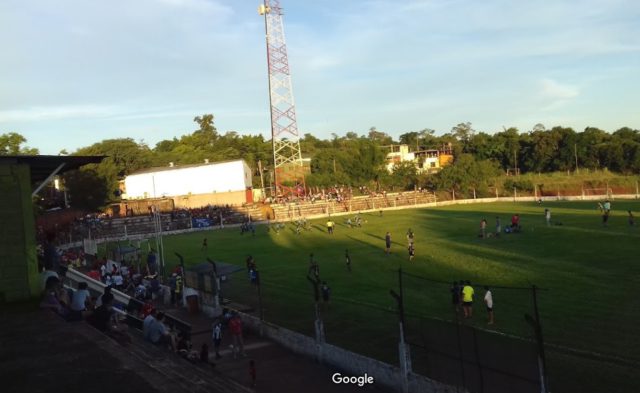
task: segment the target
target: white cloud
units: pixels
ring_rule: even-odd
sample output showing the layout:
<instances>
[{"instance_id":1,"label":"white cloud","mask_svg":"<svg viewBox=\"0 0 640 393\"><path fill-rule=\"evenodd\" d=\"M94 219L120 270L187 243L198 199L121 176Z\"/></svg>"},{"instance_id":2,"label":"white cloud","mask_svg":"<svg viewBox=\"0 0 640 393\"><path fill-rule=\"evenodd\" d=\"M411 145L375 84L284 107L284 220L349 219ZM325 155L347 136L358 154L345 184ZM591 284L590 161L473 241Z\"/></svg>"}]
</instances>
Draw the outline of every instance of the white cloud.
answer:
<instances>
[{"instance_id":1,"label":"white cloud","mask_svg":"<svg viewBox=\"0 0 640 393\"><path fill-rule=\"evenodd\" d=\"M0 111L0 122L21 122L38 121L88 118L110 116L118 112L114 106L84 105L69 105L67 106L32 107L24 109L19 109Z\"/></svg>"},{"instance_id":2,"label":"white cloud","mask_svg":"<svg viewBox=\"0 0 640 393\"><path fill-rule=\"evenodd\" d=\"M571 99L576 97L580 94L580 90L576 87L568 84L563 84L550 78L546 78L541 81L541 92L542 96L550 99L557 100L566 100Z\"/></svg>"}]
</instances>

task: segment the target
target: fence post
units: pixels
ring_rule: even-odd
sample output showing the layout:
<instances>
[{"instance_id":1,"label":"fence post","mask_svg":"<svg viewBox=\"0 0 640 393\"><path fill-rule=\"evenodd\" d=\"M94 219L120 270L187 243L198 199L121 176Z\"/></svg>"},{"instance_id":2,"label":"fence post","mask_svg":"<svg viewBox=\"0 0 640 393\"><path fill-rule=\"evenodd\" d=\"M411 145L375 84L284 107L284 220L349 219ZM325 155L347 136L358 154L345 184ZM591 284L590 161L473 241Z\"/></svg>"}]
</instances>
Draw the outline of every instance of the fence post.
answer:
<instances>
[{"instance_id":1,"label":"fence post","mask_svg":"<svg viewBox=\"0 0 640 393\"><path fill-rule=\"evenodd\" d=\"M636 181L636 199L640 198L639 197L639 190L638 181Z\"/></svg>"},{"instance_id":2,"label":"fence post","mask_svg":"<svg viewBox=\"0 0 640 393\"><path fill-rule=\"evenodd\" d=\"M499 198L499 195L498 188L496 185L495 190L496 200L500 199Z\"/></svg>"},{"instance_id":3,"label":"fence post","mask_svg":"<svg viewBox=\"0 0 640 393\"><path fill-rule=\"evenodd\" d=\"M411 372L411 364L410 349L405 340L403 295L402 272L402 268L398 269L399 287L400 295L391 290L390 291L391 296L396 299L398 306L399 327L400 339L398 346L399 351L400 373L401 373L400 377L401 393L409 393L409 382L408 377Z\"/></svg>"},{"instance_id":4,"label":"fence post","mask_svg":"<svg viewBox=\"0 0 640 393\"><path fill-rule=\"evenodd\" d=\"M473 188L473 195L474 201L476 198L476 190L477 189Z\"/></svg>"},{"instance_id":5,"label":"fence post","mask_svg":"<svg viewBox=\"0 0 640 393\"><path fill-rule=\"evenodd\" d=\"M455 201L455 191L456 190L452 189L452 200Z\"/></svg>"},{"instance_id":6,"label":"fence post","mask_svg":"<svg viewBox=\"0 0 640 393\"><path fill-rule=\"evenodd\" d=\"M517 200L517 191L515 185L513 189L514 193L514 202L518 201Z\"/></svg>"},{"instance_id":7,"label":"fence post","mask_svg":"<svg viewBox=\"0 0 640 393\"><path fill-rule=\"evenodd\" d=\"M538 345L538 358L540 378L540 393L547 393L548 389L548 385L546 371L546 363L544 347L544 342L542 332L542 325L541 327L537 298L537 291L538 289L536 285L532 285L532 294L534 310L534 317L533 321L530 321L534 328L536 340ZM525 319L530 320L530 315L525 315Z\"/></svg>"},{"instance_id":8,"label":"fence post","mask_svg":"<svg viewBox=\"0 0 640 393\"><path fill-rule=\"evenodd\" d=\"M534 198L537 202L538 199L537 190L537 185L534 184Z\"/></svg>"}]
</instances>

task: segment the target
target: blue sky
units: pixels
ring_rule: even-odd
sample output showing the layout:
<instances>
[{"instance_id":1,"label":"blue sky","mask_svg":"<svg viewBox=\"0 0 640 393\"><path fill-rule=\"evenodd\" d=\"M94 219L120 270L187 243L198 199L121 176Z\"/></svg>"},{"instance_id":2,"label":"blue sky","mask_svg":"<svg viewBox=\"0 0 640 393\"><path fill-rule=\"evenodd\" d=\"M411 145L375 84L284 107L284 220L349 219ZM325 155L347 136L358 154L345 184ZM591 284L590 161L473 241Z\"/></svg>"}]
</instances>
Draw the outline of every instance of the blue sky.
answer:
<instances>
[{"instance_id":1,"label":"blue sky","mask_svg":"<svg viewBox=\"0 0 640 393\"><path fill-rule=\"evenodd\" d=\"M290 63L300 131L325 138L350 131L365 133L373 126L396 137L407 131L431 128L442 134L461 122L471 121L476 130L493 133L511 125L528 132L536 123L571 126L579 131L590 125L612 130L623 126L640 127L640 0L575 0L569 1L473 0L282 0ZM0 133L15 131L27 137L29 145L46 154L56 154L64 147L70 151L109 138L130 137L151 144L195 130L193 116L213 112L218 130L270 135L266 61L263 20L257 13L258 0L137 0L133 1L25 0L0 1Z\"/></svg>"}]
</instances>

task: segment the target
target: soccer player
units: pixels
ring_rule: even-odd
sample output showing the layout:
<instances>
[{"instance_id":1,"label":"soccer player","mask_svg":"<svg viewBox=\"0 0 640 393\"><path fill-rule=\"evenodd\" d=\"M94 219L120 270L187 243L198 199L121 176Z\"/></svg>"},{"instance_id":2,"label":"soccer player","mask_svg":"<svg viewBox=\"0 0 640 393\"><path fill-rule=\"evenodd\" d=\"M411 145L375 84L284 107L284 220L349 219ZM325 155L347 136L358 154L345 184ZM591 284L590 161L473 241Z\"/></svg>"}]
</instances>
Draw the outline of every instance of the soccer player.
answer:
<instances>
[{"instance_id":1,"label":"soccer player","mask_svg":"<svg viewBox=\"0 0 640 393\"><path fill-rule=\"evenodd\" d=\"M499 236L501 232L502 231L500 218L496 216L496 236Z\"/></svg>"},{"instance_id":2,"label":"soccer player","mask_svg":"<svg viewBox=\"0 0 640 393\"><path fill-rule=\"evenodd\" d=\"M387 232L385 236L385 244L386 248L385 249L385 253L388 254L390 253L391 243L391 236L390 232Z\"/></svg>"},{"instance_id":3,"label":"soccer player","mask_svg":"<svg viewBox=\"0 0 640 393\"><path fill-rule=\"evenodd\" d=\"M203 240L202 244L201 251L209 249L208 248L207 239L206 236Z\"/></svg>"},{"instance_id":4,"label":"soccer player","mask_svg":"<svg viewBox=\"0 0 640 393\"><path fill-rule=\"evenodd\" d=\"M350 257L348 249L346 249L345 252L346 266L349 272L351 272L351 257Z\"/></svg>"},{"instance_id":5,"label":"soccer player","mask_svg":"<svg viewBox=\"0 0 640 393\"><path fill-rule=\"evenodd\" d=\"M413 245L414 241L414 233L413 233L411 228L409 228L407 232L407 236L408 246L409 246Z\"/></svg>"},{"instance_id":6,"label":"soccer player","mask_svg":"<svg viewBox=\"0 0 640 393\"><path fill-rule=\"evenodd\" d=\"M631 210L628 210L628 222L631 227L635 226L635 223L634 216Z\"/></svg>"},{"instance_id":7,"label":"soccer player","mask_svg":"<svg viewBox=\"0 0 640 393\"><path fill-rule=\"evenodd\" d=\"M551 213L549 208L545 209L545 215L546 225L549 226L551 225Z\"/></svg>"},{"instance_id":8,"label":"soccer player","mask_svg":"<svg viewBox=\"0 0 640 393\"><path fill-rule=\"evenodd\" d=\"M415 250L414 245L415 244L411 243L408 248L409 256L409 260L412 261L415 255Z\"/></svg>"}]
</instances>

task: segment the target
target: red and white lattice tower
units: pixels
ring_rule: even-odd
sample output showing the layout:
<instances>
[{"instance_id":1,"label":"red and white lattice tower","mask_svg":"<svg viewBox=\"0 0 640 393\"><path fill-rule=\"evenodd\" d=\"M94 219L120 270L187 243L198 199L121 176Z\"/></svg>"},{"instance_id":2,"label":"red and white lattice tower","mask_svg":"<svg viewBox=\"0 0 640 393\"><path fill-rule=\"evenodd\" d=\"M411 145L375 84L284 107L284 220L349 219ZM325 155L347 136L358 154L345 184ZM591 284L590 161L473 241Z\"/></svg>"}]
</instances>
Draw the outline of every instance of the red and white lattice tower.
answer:
<instances>
[{"instance_id":1,"label":"red and white lattice tower","mask_svg":"<svg viewBox=\"0 0 640 393\"><path fill-rule=\"evenodd\" d=\"M304 192L304 180L299 138L289 65L283 25L283 15L279 0L264 0L263 4L259 6L259 13L265 17L266 40L270 99L272 138L276 195L289 194L299 194ZM295 187L285 187L282 182L290 182Z\"/></svg>"}]
</instances>

